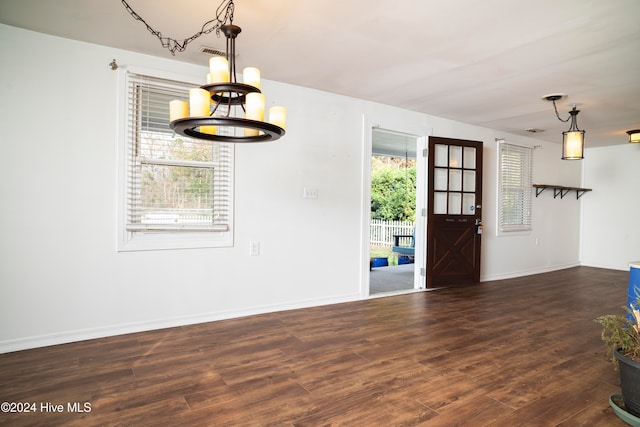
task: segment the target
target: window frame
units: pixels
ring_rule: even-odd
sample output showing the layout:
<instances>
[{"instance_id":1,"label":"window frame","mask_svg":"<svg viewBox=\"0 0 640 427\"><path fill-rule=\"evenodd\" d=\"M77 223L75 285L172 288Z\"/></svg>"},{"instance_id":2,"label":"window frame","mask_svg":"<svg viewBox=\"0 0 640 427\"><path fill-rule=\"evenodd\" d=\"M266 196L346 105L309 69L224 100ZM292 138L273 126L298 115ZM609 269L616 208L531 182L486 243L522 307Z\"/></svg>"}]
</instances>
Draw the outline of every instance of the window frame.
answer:
<instances>
[{"instance_id":1,"label":"window frame","mask_svg":"<svg viewBox=\"0 0 640 427\"><path fill-rule=\"evenodd\" d=\"M533 179L533 147L514 143L503 140L497 140L497 201L496 236L508 236L530 234L533 228L532 219ZM520 174L517 178L522 184L512 186L508 189L510 193L518 195L516 199L520 198L522 200L521 204L514 204L517 210L522 210L519 214L522 220L514 224L505 224L505 194L506 190L503 152L508 149L516 153L524 155L524 159L520 163L521 168Z\"/></svg>"},{"instance_id":2,"label":"window frame","mask_svg":"<svg viewBox=\"0 0 640 427\"><path fill-rule=\"evenodd\" d=\"M131 159L129 155L130 144L129 113L129 86L131 74L157 79L172 81L193 87L201 87L200 78L194 75L177 74L132 66L118 69L118 191L117 202L118 206L117 223L118 236L117 241L117 251L167 250L178 249L232 247L234 243L234 166L235 148L233 144L223 143L226 147L226 156L228 163L228 173L226 187L226 227L208 227L204 230L169 227L162 229L139 227L129 227L138 229L128 229L128 223L130 207L128 189L132 182L130 177Z\"/></svg>"}]
</instances>

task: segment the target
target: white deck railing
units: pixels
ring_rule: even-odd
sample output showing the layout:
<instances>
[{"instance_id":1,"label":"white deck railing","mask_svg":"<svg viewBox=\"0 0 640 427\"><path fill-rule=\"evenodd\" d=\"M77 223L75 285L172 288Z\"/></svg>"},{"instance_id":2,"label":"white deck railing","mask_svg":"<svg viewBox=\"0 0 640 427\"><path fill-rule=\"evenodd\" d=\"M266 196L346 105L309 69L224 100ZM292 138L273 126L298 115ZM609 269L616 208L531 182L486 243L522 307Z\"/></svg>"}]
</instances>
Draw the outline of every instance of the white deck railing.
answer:
<instances>
[{"instance_id":1,"label":"white deck railing","mask_svg":"<svg viewBox=\"0 0 640 427\"><path fill-rule=\"evenodd\" d=\"M370 244L377 246L385 246L392 247L394 242L393 235L412 235L414 231L415 223L411 221L393 221L371 220L370 227Z\"/></svg>"}]
</instances>

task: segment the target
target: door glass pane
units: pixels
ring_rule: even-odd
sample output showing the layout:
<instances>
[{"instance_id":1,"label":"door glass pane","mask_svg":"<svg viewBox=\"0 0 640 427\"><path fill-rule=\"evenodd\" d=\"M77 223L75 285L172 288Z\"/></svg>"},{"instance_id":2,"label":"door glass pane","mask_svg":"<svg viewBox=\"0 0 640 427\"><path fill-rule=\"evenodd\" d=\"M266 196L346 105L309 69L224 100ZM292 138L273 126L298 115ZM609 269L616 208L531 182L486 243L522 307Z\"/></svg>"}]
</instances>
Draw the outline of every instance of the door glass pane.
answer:
<instances>
[{"instance_id":1,"label":"door glass pane","mask_svg":"<svg viewBox=\"0 0 640 427\"><path fill-rule=\"evenodd\" d=\"M462 147L460 146L455 146L451 145L450 147L449 145L449 167L454 168L461 168L462 166Z\"/></svg>"},{"instance_id":2,"label":"door glass pane","mask_svg":"<svg viewBox=\"0 0 640 427\"><path fill-rule=\"evenodd\" d=\"M476 169L475 165L476 161L476 148L474 147L464 147L464 168L467 169Z\"/></svg>"},{"instance_id":3,"label":"door glass pane","mask_svg":"<svg viewBox=\"0 0 640 427\"><path fill-rule=\"evenodd\" d=\"M435 192L434 195L434 210L433 210L435 214L446 214L447 212L447 193L443 192Z\"/></svg>"},{"instance_id":4,"label":"door glass pane","mask_svg":"<svg viewBox=\"0 0 640 427\"><path fill-rule=\"evenodd\" d=\"M434 189L437 191L446 191L448 187L448 182L447 169L441 168L434 168Z\"/></svg>"},{"instance_id":5,"label":"door glass pane","mask_svg":"<svg viewBox=\"0 0 640 427\"><path fill-rule=\"evenodd\" d=\"M436 167L448 167L448 146L441 144L435 144L434 163Z\"/></svg>"},{"instance_id":6,"label":"door glass pane","mask_svg":"<svg viewBox=\"0 0 640 427\"><path fill-rule=\"evenodd\" d=\"M464 170L463 175L463 191L468 192L474 192L475 190L475 181L476 175L475 171Z\"/></svg>"},{"instance_id":7,"label":"door glass pane","mask_svg":"<svg viewBox=\"0 0 640 427\"><path fill-rule=\"evenodd\" d=\"M460 215L461 213L461 204L462 200L461 193L449 193L448 214L451 215Z\"/></svg>"},{"instance_id":8,"label":"door glass pane","mask_svg":"<svg viewBox=\"0 0 640 427\"><path fill-rule=\"evenodd\" d=\"M463 193L462 210L462 214L465 215L473 215L475 212L475 194L471 193L465 193L464 195Z\"/></svg>"},{"instance_id":9,"label":"door glass pane","mask_svg":"<svg viewBox=\"0 0 640 427\"><path fill-rule=\"evenodd\" d=\"M462 191L462 171L460 170L455 170L451 169L450 171L449 169L449 191Z\"/></svg>"}]
</instances>

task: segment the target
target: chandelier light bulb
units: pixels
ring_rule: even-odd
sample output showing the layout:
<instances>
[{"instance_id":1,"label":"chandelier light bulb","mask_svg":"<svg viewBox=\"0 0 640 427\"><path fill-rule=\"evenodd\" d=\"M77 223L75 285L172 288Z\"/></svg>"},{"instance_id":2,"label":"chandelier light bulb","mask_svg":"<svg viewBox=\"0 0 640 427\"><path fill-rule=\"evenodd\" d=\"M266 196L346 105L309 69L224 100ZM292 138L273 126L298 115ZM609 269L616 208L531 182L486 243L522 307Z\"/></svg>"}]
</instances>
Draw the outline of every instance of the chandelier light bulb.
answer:
<instances>
[{"instance_id":1,"label":"chandelier light bulb","mask_svg":"<svg viewBox=\"0 0 640 427\"><path fill-rule=\"evenodd\" d=\"M207 77L207 84L220 83L224 83L229 82L230 78L229 73L229 65L227 59L223 57L219 56L215 56L210 58L209 63L209 73Z\"/></svg>"},{"instance_id":2,"label":"chandelier light bulb","mask_svg":"<svg viewBox=\"0 0 640 427\"><path fill-rule=\"evenodd\" d=\"M243 83L249 85L256 87L257 89L261 89L261 74L259 69L255 67L246 67L243 71Z\"/></svg>"}]
</instances>

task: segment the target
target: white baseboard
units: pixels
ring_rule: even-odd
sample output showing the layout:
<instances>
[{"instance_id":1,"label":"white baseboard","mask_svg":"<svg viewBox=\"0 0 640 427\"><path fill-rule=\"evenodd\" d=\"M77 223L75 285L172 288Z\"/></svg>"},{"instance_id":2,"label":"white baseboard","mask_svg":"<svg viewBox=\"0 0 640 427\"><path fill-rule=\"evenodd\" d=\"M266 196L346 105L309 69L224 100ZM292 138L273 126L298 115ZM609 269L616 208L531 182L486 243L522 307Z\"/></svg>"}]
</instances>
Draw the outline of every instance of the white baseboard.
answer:
<instances>
[{"instance_id":1,"label":"white baseboard","mask_svg":"<svg viewBox=\"0 0 640 427\"><path fill-rule=\"evenodd\" d=\"M500 280L515 278L544 273L566 269L576 267L582 265L579 263L563 265L559 265L542 268L527 270L515 271L492 275L481 276L481 282Z\"/></svg>"},{"instance_id":2,"label":"white baseboard","mask_svg":"<svg viewBox=\"0 0 640 427\"><path fill-rule=\"evenodd\" d=\"M0 341L0 354L30 349L113 336L189 325L275 312L306 308L353 301L362 299L359 293L335 296L330 298L322 298L292 302L285 304L269 305L234 311L206 313L196 315L154 320L146 322L140 322L69 331L52 334L36 336Z\"/></svg>"},{"instance_id":3,"label":"white baseboard","mask_svg":"<svg viewBox=\"0 0 640 427\"><path fill-rule=\"evenodd\" d=\"M587 267L599 268L613 270L625 271L629 271L629 267L623 268L617 267L613 267L609 265L605 265L590 263L583 263L585 264L580 264Z\"/></svg>"}]
</instances>

